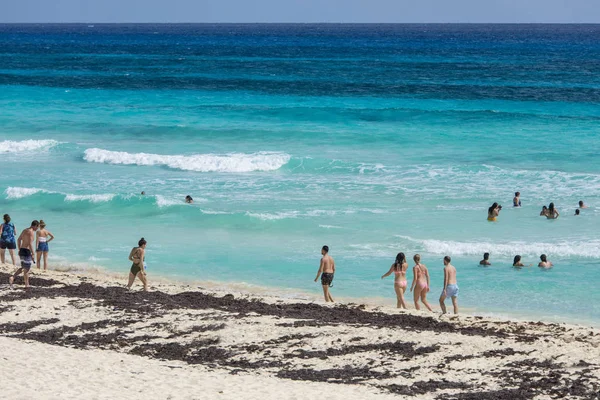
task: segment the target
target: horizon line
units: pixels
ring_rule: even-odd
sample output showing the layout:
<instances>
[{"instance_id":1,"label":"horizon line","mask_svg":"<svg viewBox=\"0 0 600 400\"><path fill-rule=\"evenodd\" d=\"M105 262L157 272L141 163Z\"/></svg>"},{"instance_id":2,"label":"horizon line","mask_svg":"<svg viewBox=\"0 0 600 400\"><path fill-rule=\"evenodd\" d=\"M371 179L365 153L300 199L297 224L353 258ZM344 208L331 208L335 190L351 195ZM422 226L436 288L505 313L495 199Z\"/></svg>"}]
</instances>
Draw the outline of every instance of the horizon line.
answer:
<instances>
[{"instance_id":1,"label":"horizon line","mask_svg":"<svg viewBox=\"0 0 600 400\"><path fill-rule=\"evenodd\" d=\"M104 25L117 25L121 24L138 25L218 25L292 25L600 25L600 22L151 22L96 22L92 21L72 22L54 22L50 21L42 22L4 22L0 21L0 25L29 25L42 24L65 25L93 24Z\"/></svg>"}]
</instances>

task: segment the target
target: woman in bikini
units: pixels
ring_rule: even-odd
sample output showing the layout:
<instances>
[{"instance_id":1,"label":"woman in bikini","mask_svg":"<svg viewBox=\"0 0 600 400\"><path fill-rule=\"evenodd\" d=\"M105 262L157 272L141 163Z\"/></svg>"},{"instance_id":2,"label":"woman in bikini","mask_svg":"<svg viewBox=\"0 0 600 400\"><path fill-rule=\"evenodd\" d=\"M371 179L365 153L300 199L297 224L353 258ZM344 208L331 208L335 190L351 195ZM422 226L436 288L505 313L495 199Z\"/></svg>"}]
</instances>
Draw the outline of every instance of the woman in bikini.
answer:
<instances>
[{"instance_id":1,"label":"woman in bikini","mask_svg":"<svg viewBox=\"0 0 600 400\"><path fill-rule=\"evenodd\" d=\"M554 219L558 218L560 214L559 214L558 210L555 209L554 203L550 203L548 207L548 210L546 215L547 219Z\"/></svg>"},{"instance_id":2,"label":"woman in bikini","mask_svg":"<svg viewBox=\"0 0 600 400\"><path fill-rule=\"evenodd\" d=\"M397 254L396 259L394 264L392 264L388 272L381 277L382 280L393 273L395 274L394 289L396 293L397 299L397 308L402 308L407 309L404 298L404 293L407 287L407 281L406 274L408 266L404 253L401 252Z\"/></svg>"},{"instance_id":3,"label":"woman in bikini","mask_svg":"<svg viewBox=\"0 0 600 400\"><path fill-rule=\"evenodd\" d=\"M143 284L144 291L148 291L148 287L146 275L144 268L146 241L144 238L141 238L138 243L138 247L134 247L131 251L129 256L129 260L133 262L131 267L129 276L128 289L132 289L131 288L137 276Z\"/></svg>"},{"instance_id":4,"label":"woman in bikini","mask_svg":"<svg viewBox=\"0 0 600 400\"><path fill-rule=\"evenodd\" d=\"M49 249L48 243L54 239L54 237L52 233L45 229L46 225L44 221L40 219L39 224L40 229L37 231L36 240L36 248L37 264L37 268L40 269L41 267L40 261L43 254L44 267L43 271L46 271L48 266L47 262Z\"/></svg>"},{"instance_id":5,"label":"woman in bikini","mask_svg":"<svg viewBox=\"0 0 600 400\"><path fill-rule=\"evenodd\" d=\"M503 207L499 206L497 202L494 202L490 208L489 206L487 220L491 222L496 222L500 211Z\"/></svg>"},{"instance_id":6,"label":"woman in bikini","mask_svg":"<svg viewBox=\"0 0 600 400\"><path fill-rule=\"evenodd\" d=\"M414 298L415 308L420 311L419 298L421 301L429 311L433 311L426 298L427 292L429 292L430 280L429 274L427 269L425 265L420 263L421 256L417 254L413 257L415 264L413 271L413 281L411 287L411 293L414 289Z\"/></svg>"}]
</instances>

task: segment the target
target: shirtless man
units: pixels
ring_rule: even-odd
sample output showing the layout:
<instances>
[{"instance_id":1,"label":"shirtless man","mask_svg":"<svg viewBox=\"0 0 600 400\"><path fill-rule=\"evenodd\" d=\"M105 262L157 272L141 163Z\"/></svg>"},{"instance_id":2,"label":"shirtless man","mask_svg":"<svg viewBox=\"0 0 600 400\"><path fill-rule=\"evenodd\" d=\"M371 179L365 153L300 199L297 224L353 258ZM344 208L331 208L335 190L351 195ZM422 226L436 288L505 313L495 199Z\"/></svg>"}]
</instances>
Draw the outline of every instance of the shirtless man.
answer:
<instances>
[{"instance_id":1,"label":"shirtless man","mask_svg":"<svg viewBox=\"0 0 600 400\"><path fill-rule=\"evenodd\" d=\"M29 288L29 274L31 267L34 262L33 257L34 252L33 243L35 237L35 233L39 226L39 221L33 220L29 228L23 230L17 241L17 246L19 249L19 254L21 262L21 266L9 279L10 286L12 289L14 280L21 272L24 272L25 289Z\"/></svg>"},{"instance_id":2,"label":"shirtless man","mask_svg":"<svg viewBox=\"0 0 600 400\"><path fill-rule=\"evenodd\" d=\"M520 192L515 192L515 197L513 199L513 206L516 207L521 207L520 194Z\"/></svg>"},{"instance_id":3,"label":"shirtless man","mask_svg":"<svg viewBox=\"0 0 600 400\"><path fill-rule=\"evenodd\" d=\"M483 258L479 263L479 265L487 266L491 266L492 265L490 261L489 260L489 253L485 252L487 253L484 253Z\"/></svg>"},{"instance_id":4,"label":"shirtless man","mask_svg":"<svg viewBox=\"0 0 600 400\"><path fill-rule=\"evenodd\" d=\"M578 203L579 204L579 208L581 209L588 208L581 199Z\"/></svg>"},{"instance_id":5,"label":"shirtless man","mask_svg":"<svg viewBox=\"0 0 600 400\"><path fill-rule=\"evenodd\" d=\"M333 258L328 255L329 247L325 245L322 248L321 253L323 257L321 258L320 265L317 275L314 281L317 282L321 275L321 282L323 289L325 300L327 302L334 302L334 301L329 291L330 286L332 286L332 282L334 277L335 269L335 262Z\"/></svg>"},{"instance_id":6,"label":"shirtless man","mask_svg":"<svg viewBox=\"0 0 600 400\"><path fill-rule=\"evenodd\" d=\"M543 253L540 257L541 262L538 265L539 267L544 268L549 268L553 266L553 263L547 260L547 256L544 254Z\"/></svg>"},{"instance_id":7,"label":"shirtless man","mask_svg":"<svg viewBox=\"0 0 600 400\"><path fill-rule=\"evenodd\" d=\"M456 270L454 266L450 264L451 260L450 256L445 256L443 260L444 264L444 283L443 290L440 297L439 301L442 311L442 315L447 313L445 302L446 297L451 297L453 305L454 310L454 314L458 314L458 307L457 298L459 290L457 285Z\"/></svg>"}]
</instances>

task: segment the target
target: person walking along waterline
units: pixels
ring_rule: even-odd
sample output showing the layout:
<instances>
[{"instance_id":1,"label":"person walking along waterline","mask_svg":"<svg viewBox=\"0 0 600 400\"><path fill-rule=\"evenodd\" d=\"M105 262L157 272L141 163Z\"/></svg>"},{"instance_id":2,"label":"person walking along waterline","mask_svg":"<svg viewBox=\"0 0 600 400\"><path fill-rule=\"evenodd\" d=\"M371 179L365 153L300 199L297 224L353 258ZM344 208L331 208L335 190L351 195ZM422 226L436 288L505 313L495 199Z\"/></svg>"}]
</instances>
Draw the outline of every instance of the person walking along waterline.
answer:
<instances>
[{"instance_id":1,"label":"person walking along waterline","mask_svg":"<svg viewBox=\"0 0 600 400\"><path fill-rule=\"evenodd\" d=\"M457 284L456 272L456 268L451 264L451 259L449 256L445 256L443 260L444 266L444 283L443 290L440 297L439 302L442 310L442 314L446 314L447 312L445 304L445 300L447 297L451 297L453 305L454 314L458 314L458 304L457 299L459 291L459 288Z\"/></svg>"},{"instance_id":2,"label":"person walking along waterline","mask_svg":"<svg viewBox=\"0 0 600 400\"><path fill-rule=\"evenodd\" d=\"M394 289L396 293L397 301L397 308L402 308L407 309L404 298L404 294L407 287L407 281L406 274L408 266L404 253L400 252L396 257L395 263L391 266L388 272L381 277L382 280L393 273L395 274L394 285Z\"/></svg>"},{"instance_id":3,"label":"person walking along waterline","mask_svg":"<svg viewBox=\"0 0 600 400\"><path fill-rule=\"evenodd\" d=\"M13 287L14 280L22 271L24 274L25 289L29 288L29 274L31 267L34 262L33 258L34 254L33 241L34 241L35 233L39 226L39 221L33 220L29 228L23 230L17 241L21 265L19 269L9 278L9 284L12 289Z\"/></svg>"},{"instance_id":4,"label":"person walking along waterline","mask_svg":"<svg viewBox=\"0 0 600 400\"><path fill-rule=\"evenodd\" d=\"M419 254L417 254L413 257L415 264L413 268L413 281L411 286L411 290L414 294L414 302L416 310L420 310L419 298L421 301L429 311L433 311L431 307L427 301L426 296L430 289L430 279L428 271L425 265L420 263L421 258Z\"/></svg>"},{"instance_id":5,"label":"person walking along waterline","mask_svg":"<svg viewBox=\"0 0 600 400\"><path fill-rule=\"evenodd\" d=\"M143 284L144 291L148 291L148 286L146 274L144 267L145 255L145 250L147 243L145 239L141 238L138 243L138 247L134 247L131 251L129 256L129 260L133 262L130 271L128 284L127 286L130 290L137 276Z\"/></svg>"},{"instance_id":6,"label":"person walking along waterline","mask_svg":"<svg viewBox=\"0 0 600 400\"><path fill-rule=\"evenodd\" d=\"M48 266L47 260L48 256L49 248L48 243L55 239L52 233L45 229L46 225L44 221L40 219L40 228L37 232L36 239L36 248L37 264L37 268L40 269L41 267L41 263L40 261L43 255L44 266L43 270L46 271Z\"/></svg>"},{"instance_id":7,"label":"person walking along waterline","mask_svg":"<svg viewBox=\"0 0 600 400\"><path fill-rule=\"evenodd\" d=\"M320 265L317 275L314 281L317 282L320 275L325 301L328 302L334 302L334 301L330 293L330 287L331 287L335 272L335 262L333 258L329 254L329 247L326 245L322 247L321 253L323 257L321 258Z\"/></svg>"},{"instance_id":8,"label":"person walking along waterline","mask_svg":"<svg viewBox=\"0 0 600 400\"><path fill-rule=\"evenodd\" d=\"M13 265L16 265L14 252L16 248L16 242L15 235L16 229L10 218L9 214L4 214L3 218L4 222L0 227L0 260L3 265L5 262L5 250L8 249L10 254Z\"/></svg>"}]
</instances>

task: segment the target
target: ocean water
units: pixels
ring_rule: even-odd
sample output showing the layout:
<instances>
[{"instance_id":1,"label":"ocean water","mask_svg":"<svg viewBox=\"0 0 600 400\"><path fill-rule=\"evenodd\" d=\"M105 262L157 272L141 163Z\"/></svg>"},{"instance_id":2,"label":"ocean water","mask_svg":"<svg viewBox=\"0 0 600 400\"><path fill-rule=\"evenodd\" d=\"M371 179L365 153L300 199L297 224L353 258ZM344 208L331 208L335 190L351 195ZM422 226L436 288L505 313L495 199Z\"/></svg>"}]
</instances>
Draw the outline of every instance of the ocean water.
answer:
<instances>
[{"instance_id":1,"label":"ocean water","mask_svg":"<svg viewBox=\"0 0 600 400\"><path fill-rule=\"evenodd\" d=\"M0 25L0 213L10 213L19 231L33 219L44 219L57 238L50 246L53 266L128 272L128 252L143 235L148 241L147 258L149 273L183 280L244 284L290 296L320 295L321 285L314 283L322 245L328 244L339 268L332 291L334 297L384 299L385 304L394 305L393 278L381 281L397 252L420 253L432 274L431 302L436 304L442 283L442 257L449 254L458 270L461 306L483 313L600 323L600 300L600 158L600 25ZM525 262L536 264L542 252L556 265L550 270L511 268L513 255L521 254ZM541 206L554 201L562 216L553 222L538 216ZM496 200L505 206L497 223L486 222L486 209ZM521 191L523 208L510 208L513 192ZM492 268L476 265L484 252L491 252ZM578 200L584 200L590 207L573 217ZM182 202L187 193L196 199L192 206Z\"/></svg>"}]
</instances>

